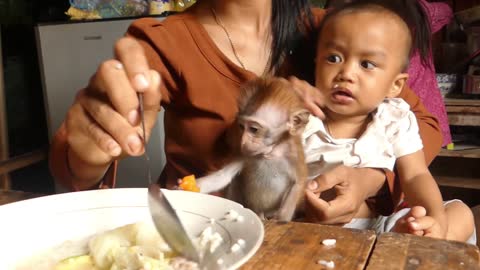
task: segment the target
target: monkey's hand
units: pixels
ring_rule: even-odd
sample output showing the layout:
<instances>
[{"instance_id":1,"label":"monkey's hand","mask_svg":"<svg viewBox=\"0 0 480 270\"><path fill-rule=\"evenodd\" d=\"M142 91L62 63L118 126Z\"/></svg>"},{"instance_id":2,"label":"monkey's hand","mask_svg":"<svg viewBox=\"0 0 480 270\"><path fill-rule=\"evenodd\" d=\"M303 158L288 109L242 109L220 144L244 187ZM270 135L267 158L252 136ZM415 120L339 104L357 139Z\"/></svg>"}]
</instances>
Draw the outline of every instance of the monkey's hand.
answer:
<instances>
[{"instance_id":1,"label":"monkey's hand","mask_svg":"<svg viewBox=\"0 0 480 270\"><path fill-rule=\"evenodd\" d=\"M179 189L187 191L200 192L200 188L198 187L196 183L195 176L193 175L194 174L183 177L183 178L178 180L178 184Z\"/></svg>"}]
</instances>

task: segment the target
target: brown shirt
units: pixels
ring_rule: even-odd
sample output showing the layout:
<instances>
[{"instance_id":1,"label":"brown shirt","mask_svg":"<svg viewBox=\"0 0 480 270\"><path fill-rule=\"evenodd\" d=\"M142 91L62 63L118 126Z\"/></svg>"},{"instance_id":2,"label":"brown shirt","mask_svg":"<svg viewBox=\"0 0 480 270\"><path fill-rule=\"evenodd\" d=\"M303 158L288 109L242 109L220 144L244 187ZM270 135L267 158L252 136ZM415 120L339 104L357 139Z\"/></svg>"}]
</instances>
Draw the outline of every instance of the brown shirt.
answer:
<instances>
[{"instance_id":1,"label":"brown shirt","mask_svg":"<svg viewBox=\"0 0 480 270\"><path fill-rule=\"evenodd\" d=\"M166 167L158 180L170 187L175 184L177 179L192 173L198 177L220 168L228 159L229 152L224 141L225 129L233 122L237 112L237 100L240 84L257 76L253 73L243 69L232 62L218 49L201 24L188 11L182 14L174 15L162 21L151 18L140 19L134 22L128 30L127 35L137 38L142 43L152 68L160 72L162 79L162 105L165 109L165 151L167 159ZM441 136L437 122L425 109L410 89L405 89L401 95L411 106L418 120L428 162L438 153L441 142ZM52 173L58 181L75 190L75 183L66 165L66 132L63 125L58 132L52 144L50 163ZM102 182L110 186L114 184L115 165ZM391 174L387 181L391 191L394 190L394 178ZM317 10L314 15L320 20L324 13ZM388 191L386 199L397 198L398 194L392 197ZM390 209L393 204L390 200L386 206ZM305 61L310 63L312 58Z\"/></svg>"}]
</instances>

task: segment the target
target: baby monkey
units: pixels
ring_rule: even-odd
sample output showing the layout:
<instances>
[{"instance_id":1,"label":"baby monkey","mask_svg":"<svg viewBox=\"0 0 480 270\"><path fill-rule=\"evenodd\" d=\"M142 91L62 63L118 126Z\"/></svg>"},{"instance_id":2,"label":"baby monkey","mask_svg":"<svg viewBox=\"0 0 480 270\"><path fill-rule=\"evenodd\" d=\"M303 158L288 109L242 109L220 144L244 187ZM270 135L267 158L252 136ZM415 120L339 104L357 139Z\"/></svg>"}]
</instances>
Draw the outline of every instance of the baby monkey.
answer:
<instances>
[{"instance_id":1,"label":"baby monkey","mask_svg":"<svg viewBox=\"0 0 480 270\"><path fill-rule=\"evenodd\" d=\"M198 185L201 193L209 193L223 189L228 185L226 197L240 203L253 211L263 219L277 219L283 221L290 221L293 217L297 208L302 207L307 175L307 171L301 139L303 131L308 121L310 113L305 108L301 99L287 80L279 78L259 78L244 85L239 100L239 111L236 121L227 131L227 139L235 153L233 161L218 171L198 179Z\"/></svg>"}]
</instances>

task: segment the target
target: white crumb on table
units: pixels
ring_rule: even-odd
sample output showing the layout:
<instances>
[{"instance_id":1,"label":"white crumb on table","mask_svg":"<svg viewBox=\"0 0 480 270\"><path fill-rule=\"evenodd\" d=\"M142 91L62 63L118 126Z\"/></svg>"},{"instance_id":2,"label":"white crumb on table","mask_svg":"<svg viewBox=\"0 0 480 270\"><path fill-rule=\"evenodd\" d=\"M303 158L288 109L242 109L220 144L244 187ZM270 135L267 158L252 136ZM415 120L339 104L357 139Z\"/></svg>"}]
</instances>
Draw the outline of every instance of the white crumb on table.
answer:
<instances>
[{"instance_id":1,"label":"white crumb on table","mask_svg":"<svg viewBox=\"0 0 480 270\"><path fill-rule=\"evenodd\" d=\"M333 269L335 267L335 263L333 261L319 260L318 259L317 264L322 265L330 269Z\"/></svg>"},{"instance_id":2,"label":"white crumb on table","mask_svg":"<svg viewBox=\"0 0 480 270\"><path fill-rule=\"evenodd\" d=\"M322 242L323 245L328 246L334 246L336 243L336 239L324 239Z\"/></svg>"}]
</instances>

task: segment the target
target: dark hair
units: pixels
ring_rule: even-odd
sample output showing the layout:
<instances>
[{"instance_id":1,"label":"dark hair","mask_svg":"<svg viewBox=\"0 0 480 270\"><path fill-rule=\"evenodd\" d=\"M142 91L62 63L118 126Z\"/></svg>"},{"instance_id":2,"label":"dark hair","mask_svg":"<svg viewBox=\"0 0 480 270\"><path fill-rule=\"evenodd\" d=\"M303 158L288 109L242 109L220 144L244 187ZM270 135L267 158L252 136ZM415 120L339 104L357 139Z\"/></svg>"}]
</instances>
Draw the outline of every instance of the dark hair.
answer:
<instances>
[{"instance_id":1,"label":"dark hair","mask_svg":"<svg viewBox=\"0 0 480 270\"><path fill-rule=\"evenodd\" d=\"M410 28L412 32L412 44L413 52L418 51L419 54L423 63L423 64L427 64L427 60L430 53L431 45L431 34L430 22L427 14L425 9L419 0L404 0L404 6L403 4L404 9L401 9L400 17L402 17Z\"/></svg>"},{"instance_id":2,"label":"dark hair","mask_svg":"<svg viewBox=\"0 0 480 270\"><path fill-rule=\"evenodd\" d=\"M320 26L320 32L324 23L331 17L345 9L357 9L372 6L378 6L395 14L403 20L409 28L411 33L412 43L410 53L411 54L418 51L419 54L423 63L426 64L430 53L431 41L431 32L429 19L423 6L418 0L356 0L350 3L345 3L338 8L328 13L322 22L322 26Z\"/></svg>"},{"instance_id":3,"label":"dark hair","mask_svg":"<svg viewBox=\"0 0 480 270\"><path fill-rule=\"evenodd\" d=\"M313 24L313 20L310 8L310 0L272 0L272 36L273 36L271 57L270 66L270 70L278 68L282 63L285 55L288 51L293 50L297 47L299 42L307 32L309 25Z\"/></svg>"}]
</instances>

